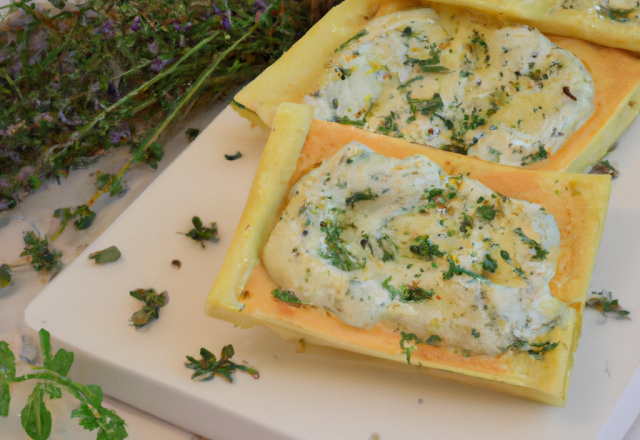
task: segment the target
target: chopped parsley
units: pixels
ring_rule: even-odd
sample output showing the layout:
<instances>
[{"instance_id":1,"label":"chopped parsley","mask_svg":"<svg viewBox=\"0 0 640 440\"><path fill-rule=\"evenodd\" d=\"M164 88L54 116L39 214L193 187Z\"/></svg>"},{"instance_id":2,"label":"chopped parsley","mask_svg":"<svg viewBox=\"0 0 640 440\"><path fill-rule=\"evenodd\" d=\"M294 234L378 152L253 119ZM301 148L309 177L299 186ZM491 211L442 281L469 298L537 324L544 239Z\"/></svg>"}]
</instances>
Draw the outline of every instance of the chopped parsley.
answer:
<instances>
[{"instance_id":1,"label":"chopped parsley","mask_svg":"<svg viewBox=\"0 0 640 440\"><path fill-rule=\"evenodd\" d=\"M410 252L421 257L425 258L430 259L434 257L441 257L445 255L445 252L441 251L438 245L429 240L429 235L420 235L414 239L414 244L410 245Z\"/></svg>"},{"instance_id":2,"label":"chopped parsley","mask_svg":"<svg viewBox=\"0 0 640 440\"><path fill-rule=\"evenodd\" d=\"M436 73L447 72L450 70L445 67L440 65L440 60L439 56L441 52L434 41L429 47L429 54L430 58L424 60L413 58L408 57L404 64L413 66L418 65L423 73Z\"/></svg>"},{"instance_id":3,"label":"chopped parsley","mask_svg":"<svg viewBox=\"0 0 640 440\"><path fill-rule=\"evenodd\" d=\"M379 196L372 192L371 188L367 188L366 190L362 191L355 192L344 201L347 206L351 206L358 202L363 201L375 200Z\"/></svg>"},{"instance_id":4,"label":"chopped parsley","mask_svg":"<svg viewBox=\"0 0 640 440\"><path fill-rule=\"evenodd\" d=\"M413 333L406 333L401 331L401 338L399 343L401 350L405 353L408 365L410 362L411 353L416 349L416 345L425 343ZM410 342L410 345L405 344Z\"/></svg>"},{"instance_id":5,"label":"chopped parsley","mask_svg":"<svg viewBox=\"0 0 640 440\"><path fill-rule=\"evenodd\" d=\"M521 163L522 166L526 166L543 160L548 158L548 154L544 147L544 146L541 142L537 142L538 147L538 151L536 153L532 153L523 157Z\"/></svg>"},{"instance_id":6,"label":"chopped parsley","mask_svg":"<svg viewBox=\"0 0 640 440\"><path fill-rule=\"evenodd\" d=\"M292 292L279 289L273 289L271 294L274 298L280 301L285 302L290 304L301 305L303 304L301 300Z\"/></svg>"},{"instance_id":7,"label":"chopped parsley","mask_svg":"<svg viewBox=\"0 0 640 440\"><path fill-rule=\"evenodd\" d=\"M485 221L489 222L493 220L494 219L497 212L492 205L482 205L476 209L476 215L478 216Z\"/></svg>"},{"instance_id":8,"label":"chopped parsley","mask_svg":"<svg viewBox=\"0 0 640 440\"><path fill-rule=\"evenodd\" d=\"M539 260L545 259L549 252L545 249L538 243L534 240L527 237L524 233L521 228L517 228L513 231L520 237L521 241L535 251L535 255L531 258L536 259L541 259Z\"/></svg>"},{"instance_id":9,"label":"chopped parsley","mask_svg":"<svg viewBox=\"0 0 640 440\"><path fill-rule=\"evenodd\" d=\"M432 299L435 295L435 291L432 289L427 290L417 286L412 286L402 285L399 289L390 284L392 277L390 276L382 282L382 287L390 293L392 300L397 298L403 302L420 302Z\"/></svg>"},{"instance_id":10,"label":"chopped parsley","mask_svg":"<svg viewBox=\"0 0 640 440\"><path fill-rule=\"evenodd\" d=\"M497 270L497 261L494 259L488 254L487 254L484 261L482 266L484 270L493 273Z\"/></svg>"}]
</instances>

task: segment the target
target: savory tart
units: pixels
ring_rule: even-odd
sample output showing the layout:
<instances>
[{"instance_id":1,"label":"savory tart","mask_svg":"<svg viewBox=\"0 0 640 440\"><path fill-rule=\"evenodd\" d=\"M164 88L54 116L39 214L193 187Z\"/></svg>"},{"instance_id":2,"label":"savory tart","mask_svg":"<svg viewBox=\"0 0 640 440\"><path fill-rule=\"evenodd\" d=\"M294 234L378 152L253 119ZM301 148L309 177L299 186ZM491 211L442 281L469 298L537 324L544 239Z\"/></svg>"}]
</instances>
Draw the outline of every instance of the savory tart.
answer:
<instances>
[{"instance_id":1,"label":"savory tart","mask_svg":"<svg viewBox=\"0 0 640 440\"><path fill-rule=\"evenodd\" d=\"M387 0L346 1L328 14L282 58L235 96L234 105L245 116L255 113L269 126L280 102L302 102L316 107L315 118L355 126L412 142L512 166L581 172L597 162L638 112L637 100L640 96L640 59L629 52L605 48L571 38L548 37L529 27L509 24L493 16L442 4L427 4L429 8L416 1Z\"/></svg>"},{"instance_id":2,"label":"savory tart","mask_svg":"<svg viewBox=\"0 0 640 440\"><path fill-rule=\"evenodd\" d=\"M603 228L610 188L610 177L524 170L424 147L349 126L312 119L312 107L286 103L280 107L232 245L206 304L206 313L244 326L265 325L291 341L303 340L420 366L428 373L500 390L556 406L564 404L579 334L584 301Z\"/></svg>"},{"instance_id":3,"label":"savory tart","mask_svg":"<svg viewBox=\"0 0 640 440\"><path fill-rule=\"evenodd\" d=\"M435 0L433 1L463 6L501 15L510 20L528 24L537 28L544 32L583 39L607 46L640 52L640 2L636 0L538 0L534 1L516 0Z\"/></svg>"}]
</instances>

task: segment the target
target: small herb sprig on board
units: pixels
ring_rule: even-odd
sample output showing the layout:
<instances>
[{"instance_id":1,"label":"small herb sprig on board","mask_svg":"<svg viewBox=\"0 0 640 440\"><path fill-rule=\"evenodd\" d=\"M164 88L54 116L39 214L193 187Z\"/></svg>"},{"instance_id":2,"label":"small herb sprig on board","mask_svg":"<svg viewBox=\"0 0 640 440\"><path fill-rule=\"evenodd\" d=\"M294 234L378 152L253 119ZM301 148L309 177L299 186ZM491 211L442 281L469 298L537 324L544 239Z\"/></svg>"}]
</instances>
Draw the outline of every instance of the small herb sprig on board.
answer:
<instances>
[{"instance_id":1,"label":"small herb sprig on board","mask_svg":"<svg viewBox=\"0 0 640 440\"><path fill-rule=\"evenodd\" d=\"M11 384L34 380L36 384L21 413L21 423L28 436L34 440L45 440L49 438L52 427L52 417L44 401L61 398L63 389L79 401L80 405L71 412L71 418L78 418L80 426L91 431L97 429L97 440L123 440L128 436L125 422L112 410L102 407L103 395L101 388L96 385L83 385L72 381L67 376L74 360L74 354L61 348L53 355L49 333L43 329L39 332L43 361L43 365L31 367L35 372L16 377L15 356L5 341L0 341L0 417L7 417L9 412Z\"/></svg>"},{"instance_id":2,"label":"small herb sprig on board","mask_svg":"<svg viewBox=\"0 0 640 440\"><path fill-rule=\"evenodd\" d=\"M233 382L232 374L237 370L250 374L257 380L259 377L259 372L255 369L242 365L234 363L231 359L235 353L232 345L225 345L221 351L220 359L217 359L216 356L205 348L200 349L201 360L198 360L190 356L186 356L189 362L184 364L186 367L195 371L190 378L201 381L208 381L214 379L216 375L224 378L229 382Z\"/></svg>"},{"instance_id":3,"label":"small herb sprig on board","mask_svg":"<svg viewBox=\"0 0 640 440\"><path fill-rule=\"evenodd\" d=\"M168 292L166 291L159 294L153 289L137 289L130 292L131 296L139 300L144 302L144 306L133 314L130 319L130 324L139 329L141 329L149 324L154 320L159 318L159 309L168 304L169 300Z\"/></svg>"},{"instance_id":4,"label":"small herb sprig on board","mask_svg":"<svg viewBox=\"0 0 640 440\"><path fill-rule=\"evenodd\" d=\"M204 226L202 220L197 216L192 217L192 223L194 227L187 233L183 234L197 242L199 242L202 248L206 248L204 242L206 241L214 243L218 243L220 239L218 233L217 225L215 222L211 223L211 227L208 228Z\"/></svg>"},{"instance_id":5,"label":"small herb sprig on board","mask_svg":"<svg viewBox=\"0 0 640 440\"><path fill-rule=\"evenodd\" d=\"M612 299L612 292L604 290L599 292L593 291L584 304L587 306L599 310L602 314L606 316L609 314L617 315L616 318L619 319L629 318L630 312L623 309L618 303L618 299Z\"/></svg>"}]
</instances>

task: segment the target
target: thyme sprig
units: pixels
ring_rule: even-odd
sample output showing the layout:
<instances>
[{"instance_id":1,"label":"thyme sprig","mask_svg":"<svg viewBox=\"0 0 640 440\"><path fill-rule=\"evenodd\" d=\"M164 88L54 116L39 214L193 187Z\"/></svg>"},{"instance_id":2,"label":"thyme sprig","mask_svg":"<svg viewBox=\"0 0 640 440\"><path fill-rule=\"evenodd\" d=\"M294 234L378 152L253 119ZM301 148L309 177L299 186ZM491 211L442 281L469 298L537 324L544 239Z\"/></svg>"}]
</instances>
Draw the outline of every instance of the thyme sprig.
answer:
<instances>
[{"instance_id":1,"label":"thyme sprig","mask_svg":"<svg viewBox=\"0 0 640 440\"><path fill-rule=\"evenodd\" d=\"M124 146L132 149L132 159L105 183L87 203L89 208L102 193L120 194L113 188L124 188L122 176L134 163L145 162L155 167L162 155L161 136L173 122L189 111L201 95L217 96L258 74L277 59L310 27L309 3L292 0L275 0L269 4L263 0L247 0L199 2L191 0L139 1L123 0L116 4L107 0L90 0L71 7L63 0L51 1L57 9L34 9L24 2L13 0L0 20L0 98L3 103L0 114L0 211L14 208L22 197L38 189L44 179L66 177L71 169L91 162L112 148Z\"/></svg>"},{"instance_id":2,"label":"thyme sprig","mask_svg":"<svg viewBox=\"0 0 640 440\"><path fill-rule=\"evenodd\" d=\"M194 370L191 379L202 381L208 381L213 379L217 376L221 376L229 382L233 382L232 374L237 370L250 374L256 379L259 378L259 373L256 369L230 361L234 354L234 350L232 345L225 345L221 351L220 359L217 359L216 356L205 348L200 348L200 353L201 359L198 360L190 356L186 356L189 362L184 364L188 368Z\"/></svg>"}]
</instances>

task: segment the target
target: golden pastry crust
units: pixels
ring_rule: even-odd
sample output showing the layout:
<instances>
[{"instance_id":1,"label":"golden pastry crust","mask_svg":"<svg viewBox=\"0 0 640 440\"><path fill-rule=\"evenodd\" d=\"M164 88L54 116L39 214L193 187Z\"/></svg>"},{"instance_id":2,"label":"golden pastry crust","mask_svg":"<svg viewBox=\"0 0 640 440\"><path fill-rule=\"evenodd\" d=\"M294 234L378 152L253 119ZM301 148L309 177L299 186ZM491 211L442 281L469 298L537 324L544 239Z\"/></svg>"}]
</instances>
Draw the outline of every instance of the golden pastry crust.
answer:
<instances>
[{"instance_id":1,"label":"golden pastry crust","mask_svg":"<svg viewBox=\"0 0 640 440\"><path fill-rule=\"evenodd\" d=\"M419 345L411 356L412 363L423 365L425 373L502 391L556 406L564 405L580 329L584 301L604 224L610 189L610 177L523 170L419 146L400 140L329 122L311 120L311 109L306 106L284 103L275 117L273 129L230 250L206 303L206 313L244 326L259 324L269 327L288 340L301 340L341 348L406 364L406 358L399 348L399 333L383 324L368 330L348 326L322 309L309 306L297 307L275 300L270 293L277 286L260 262L261 251L285 204L288 191L301 176L351 141L361 142L379 154L397 158L423 154L438 164L449 174L467 174L505 196L538 203L554 216L560 230L561 246L556 274L550 284L552 294L572 308L564 328L557 327L548 334L550 340L561 342L556 349L545 354L544 361L536 360L525 352L507 351L498 356L463 356L438 347Z\"/></svg>"},{"instance_id":2,"label":"golden pastry crust","mask_svg":"<svg viewBox=\"0 0 640 440\"><path fill-rule=\"evenodd\" d=\"M397 11L426 6L438 9L439 5L417 0L348 0L332 10L305 35L300 41L277 62L237 94L234 100L235 108L254 121L261 120L270 127L279 104L283 102L302 102L304 98L315 90L326 65L334 55L335 49L366 27L371 20ZM594 78L596 93L595 101L596 111L571 137L563 147L549 158L526 166L531 169L577 172L588 170L604 156L615 140L629 125L640 109L640 55L622 50L607 48L576 39L548 35L552 42L571 52L581 60ZM501 5L499 10L504 12L513 7L512 2L496 2Z\"/></svg>"}]
</instances>

